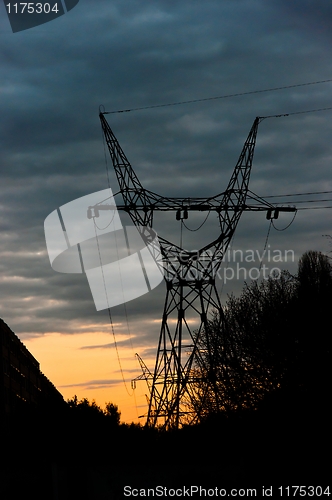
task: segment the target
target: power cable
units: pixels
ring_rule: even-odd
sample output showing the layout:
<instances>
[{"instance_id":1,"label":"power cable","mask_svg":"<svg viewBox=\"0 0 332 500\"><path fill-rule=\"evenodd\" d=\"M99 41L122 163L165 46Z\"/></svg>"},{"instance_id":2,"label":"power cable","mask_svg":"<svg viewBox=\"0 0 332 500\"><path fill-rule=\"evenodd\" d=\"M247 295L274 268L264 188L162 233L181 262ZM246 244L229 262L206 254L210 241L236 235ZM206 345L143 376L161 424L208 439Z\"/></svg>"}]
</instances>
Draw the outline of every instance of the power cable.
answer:
<instances>
[{"instance_id":1,"label":"power cable","mask_svg":"<svg viewBox=\"0 0 332 500\"><path fill-rule=\"evenodd\" d=\"M320 199L315 200L301 200L297 201L293 200L287 203L301 204L306 203L313 203L328 202L332 201L332 199ZM280 205L281 202L275 202L279 205Z\"/></svg>"},{"instance_id":2,"label":"power cable","mask_svg":"<svg viewBox=\"0 0 332 500\"><path fill-rule=\"evenodd\" d=\"M297 214L297 212L296 210L292 219L288 225L282 229L277 228L273 222L273 219L271 219L271 222L275 230L280 231L280 232L284 231L289 228L294 221Z\"/></svg>"},{"instance_id":3,"label":"power cable","mask_svg":"<svg viewBox=\"0 0 332 500\"><path fill-rule=\"evenodd\" d=\"M318 191L314 192L296 193L287 194L277 195L262 196L263 199L280 197L284 197L299 196L309 195L324 194L328 194L332 193L331 189L330 191Z\"/></svg>"},{"instance_id":4,"label":"power cable","mask_svg":"<svg viewBox=\"0 0 332 500\"><path fill-rule=\"evenodd\" d=\"M188 230L192 232L195 232L202 228L205 223L206 223L208 218L210 214L210 209L207 214L207 215L203 221L196 229L192 229L187 226L184 222L183 220L182 220L184 227Z\"/></svg>"},{"instance_id":5,"label":"power cable","mask_svg":"<svg viewBox=\"0 0 332 500\"><path fill-rule=\"evenodd\" d=\"M136 397L134 389L131 394L128 389L127 384L125 379L118 347L115 334L114 326L111 313L110 307L108 307L108 312L114 344L122 379L127 393L130 397L134 396L135 405L137 416L138 418L138 410ZM110 226L114 219L116 210L114 210L111 220L107 226L101 229L97 224L95 218L93 219L94 223L95 232L99 255L100 265L101 263L102 274L104 286L104 290L108 301L108 297L103 269L98 237L97 233L97 229L103 230ZM104 157L107 180L109 190L111 191L110 184L109 171L106 150L105 136L102 132L102 138L104 153ZM129 336L130 344L132 351L134 351L133 346L131 333L130 329L129 324L128 314L126 306L126 302L124 300L124 308L126 320L127 331ZM104 200L100 201L97 205L103 203L108 200L113 198L117 195L121 193L121 189L119 191ZM118 254L118 247L117 252Z\"/></svg>"},{"instance_id":6,"label":"power cable","mask_svg":"<svg viewBox=\"0 0 332 500\"><path fill-rule=\"evenodd\" d=\"M282 90L285 89L314 85L323 83L327 83L332 81L332 79L318 81L305 83L291 85L272 88L250 91L237 93L211 97L198 99L194 99L185 101L181 101L170 103L159 104L134 108L117 110L107 111L102 112L102 114L112 114L129 112L157 108L173 106L215 100L254 94L263 93ZM287 115L274 115L274 117L285 116L289 116ZM271 116L263 117L261 118L266 118L273 117ZM326 109L332 109L332 108L323 108ZM296 113L289 113L292 114L298 114Z\"/></svg>"},{"instance_id":7,"label":"power cable","mask_svg":"<svg viewBox=\"0 0 332 500\"><path fill-rule=\"evenodd\" d=\"M332 206L324 206L322 207L304 207L296 209L299 211L300 210L308 210L323 209L328 209L332 208Z\"/></svg>"},{"instance_id":8,"label":"power cable","mask_svg":"<svg viewBox=\"0 0 332 500\"><path fill-rule=\"evenodd\" d=\"M265 254L268 241L272 224L272 219L271 219L269 224L266 238L263 252L262 256L266 255ZM260 272L262 266L263 258L262 258L260 263L259 270Z\"/></svg>"},{"instance_id":9,"label":"power cable","mask_svg":"<svg viewBox=\"0 0 332 500\"><path fill-rule=\"evenodd\" d=\"M119 366L121 375L126 391L129 396L132 396L133 394L129 392L126 381L125 379L121 361L117 343L115 333L110 307L108 307L108 312L111 329L113 337L113 340L115 348ZM100 263L100 265L102 272L102 276L104 288L105 295L107 300L107 304L109 305L109 302L107 290L104 273L101 255L98 236L97 231L97 227L95 223L95 217L94 219L94 224L95 234L97 245Z\"/></svg>"},{"instance_id":10,"label":"power cable","mask_svg":"<svg viewBox=\"0 0 332 500\"><path fill-rule=\"evenodd\" d=\"M306 110L294 112L286 113L282 114L270 115L259 117L261 119L273 118L288 117L288 116L302 114L316 112L331 110L332 108L332 107L327 107L323 108L319 108L310 110Z\"/></svg>"}]
</instances>

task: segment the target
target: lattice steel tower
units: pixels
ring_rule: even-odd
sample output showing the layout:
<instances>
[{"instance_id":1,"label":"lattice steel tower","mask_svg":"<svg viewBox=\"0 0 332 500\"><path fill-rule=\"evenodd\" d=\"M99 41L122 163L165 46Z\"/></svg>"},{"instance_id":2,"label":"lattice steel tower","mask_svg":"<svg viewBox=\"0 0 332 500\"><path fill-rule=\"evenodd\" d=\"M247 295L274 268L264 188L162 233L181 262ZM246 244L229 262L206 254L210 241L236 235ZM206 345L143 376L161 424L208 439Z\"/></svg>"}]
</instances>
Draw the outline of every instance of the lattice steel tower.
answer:
<instances>
[{"instance_id":1,"label":"lattice steel tower","mask_svg":"<svg viewBox=\"0 0 332 500\"><path fill-rule=\"evenodd\" d=\"M204 360L198 346L202 331L207 328L210 315L215 309L222 315L222 309L216 285L217 273L243 211L267 211L267 218L277 217L279 211L295 211L293 207L276 207L257 196L248 189L258 127L263 118L257 117L254 121L226 190L220 194L209 198L169 198L161 196L144 188L138 178L105 118L105 113L100 113L101 124L125 205L116 207L127 212L135 226L153 227L153 215L155 211L175 211L177 220L186 219L191 211L214 211L218 214L220 229L219 237L196 252L190 252L168 241L158 234L161 252L161 259L159 263L163 268L166 285L166 297L162 318L154 372L150 371L138 356L143 372L139 379L145 379L148 384L150 394L147 418L147 424L153 426L161 424L167 428L178 427L185 423L193 423L200 419L200 409L197 405L196 391L197 385L197 361L204 366ZM203 384L207 393L216 393L212 376L210 382ZM197 318L198 322L191 327L192 314Z\"/></svg>"}]
</instances>

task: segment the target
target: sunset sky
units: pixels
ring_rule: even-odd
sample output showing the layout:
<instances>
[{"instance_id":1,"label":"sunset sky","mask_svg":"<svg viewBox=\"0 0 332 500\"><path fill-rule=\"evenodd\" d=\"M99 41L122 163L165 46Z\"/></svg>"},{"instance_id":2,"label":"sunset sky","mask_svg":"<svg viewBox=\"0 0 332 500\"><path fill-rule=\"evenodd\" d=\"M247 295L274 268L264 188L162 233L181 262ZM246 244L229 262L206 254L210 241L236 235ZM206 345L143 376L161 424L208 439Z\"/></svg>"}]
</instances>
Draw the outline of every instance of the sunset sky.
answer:
<instances>
[{"instance_id":1,"label":"sunset sky","mask_svg":"<svg viewBox=\"0 0 332 500\"><path fill-rule=\"evenodd\" d=\"M165 291L164 282L149 293L111 310L120 364L107 311L96 311L86 277L82 274L61 274L52 270L45 245L44 221L49 214L66 203L107 187L104 149L98 111L101 104L109 111L128 109L249 92L331 79L332 5L324 0L205 0L147 0L80 0L79 4L65 15L49 23L12 34L4 4L0 3L0 232L0 316L19 337L39 362L42 371L67 399L75 395L94 399L102 406L109 401L119 405L123 421L131 422L146 411L146 386L140 381L133 396L130 381L141 373L135 355L136 351L153 371ZM106 115L107 119L144 187L166 196L212 196L225 189L255 117L332 107L332 81L317 84L187 104ZM282 231L292 220L293 214L281 214L269 236L265 265L296 271L298 258L308 249L331 252L332 218L332 205L332 110L264 120L259 126L250 189L261 196L284 195L269 201L311 209L299 210L289 229ZM252 250L257 258L244 266L259 267L259 257L265 245L269 225L264 213L247 213L242 216L231 249ZM217 218L212 213L201 232L183 231L184 245L194 249L218 234ZM156 232L180 244L180 227L174 213L156 217ZM238 278L228 279L222 288L223 302L231 292L239 294L247 277L242 270ZM205 214L198 213L189 217L187 224L193 230L203 222ZM110 178L113 193L119 190L113 173Z\"/></svg>"}]
</instances>

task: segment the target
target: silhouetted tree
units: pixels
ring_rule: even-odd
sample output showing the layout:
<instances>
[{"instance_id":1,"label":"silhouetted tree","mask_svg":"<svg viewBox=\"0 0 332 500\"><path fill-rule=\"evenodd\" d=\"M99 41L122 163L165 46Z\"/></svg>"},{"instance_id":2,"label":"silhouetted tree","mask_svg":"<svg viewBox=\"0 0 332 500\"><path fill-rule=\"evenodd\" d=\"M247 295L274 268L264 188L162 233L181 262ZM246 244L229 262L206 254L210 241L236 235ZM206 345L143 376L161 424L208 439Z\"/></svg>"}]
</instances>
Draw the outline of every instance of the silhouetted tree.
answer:
<instances>
[{"instance_id":1,"label":"silhouetted tree","mask_svg":"<svg viewBox=\"0 0 332 500\"><path fill-rule=\"evenodd\" d=\"M332 295L332 268L328 258L319 252L310 251L303 255L299 261L298 276L293 276L284 270L278 279L270 278L261 282L253 281L250 285L246 284L240 297L229 297L222 316L217 315L209 322L209 326L203 333L200 340L196 366L197 388L197 403L196 410L203 416L210 413L223 411L227 413L246 408L256 408L260 401L270 392L280 388L289 391L301 391L316 390L329 379L330 361L330 338L326 325L330 322L329 314Z\"/></svg>"},{"instance_id":2,"label":"silhouetted tree","mask_svg":"<svg viewBox=\"0 0 332 500\"><path fill-rule=\"evenodd\" d=\"M67 400L69 407L75 410L79 414L83 416L91 417L102 416L104 415L104 413L100 406L99 407L93 399L91 403L87 398L80 399L79 401L76 395L70 400Z\"/></svg>"},{"instance_id":3,"label":"silhouetted tree","mask_svg":"<svg viewBox=\"0 0 332 500\"><path fill-rule=\"evenodd\" d=\"M300 259L298 269L299 292L303 297L306 296L311 300L315 299L316 301L325 303L332 290L332 268L330 260L328 257L320 252L312 251L307 251Z\"/></svg>"},{"instance_id":4,"label":"silhouetted tree","mask_svg":"<svg viewBox=\"0 0 332 500\"><path fill-rule=\"evenodd\" d=\"M108 424L119 425L121 413L117 405L110 402L105 404L105 409L103 410L100 406L96 404L95 400L90 401L86 398L79 400L76 395L72 399L66 400L69 407L78 418L85 419L102 419Z\"/></svg>"},{"instance_id":5,"label":"silhouetted tree","mask_svg":"<svg viewBox=\"0 0 332 500\"><path fill-rule=\"evenodd\" d=\"M209 328L204 331L199 343L200 356L197 363L201 381L198 385L198 409L202 404L205 409L202 414L216 411L223 411L227 413L242 409L255 407L267 391L277 388L280 384L285 372L285 358L290 348L285 349L286 339L289 340L289 314L294 298L295 280L285 271L278 280L271 277L260 283L253 281L250 285L246 285L240 297L229 296L222 319L217 313L209 323Z\"/></svg>"},{"instance_id":6,"label":"silhouetted tree","mask_svg":"<svg viewBox=\"0 0 332 500\"><path fill-rule=\"evenodd\" d=\"M330 373L331 336L330 331L331 317L330 312L332 297L332 266L329 258L320 252L309 251L302 256L299 263L298 276L297 301L298 334L297 339L297 377L304 388L325 395L329 385Z\"/></svg>"},{"instance_id":7,"label":"silhouetted tree","mask_svg":"<svg viewBox=\"0 0 332 500\"><path fill-rule=\"evenodd\" d=\"M121 412L119 410L117 405L110 402L108 402L107 404L106 402L104 413L107 418L109 422L115 425L119 425L120 423Z\"/></svg>"}]
</instances>

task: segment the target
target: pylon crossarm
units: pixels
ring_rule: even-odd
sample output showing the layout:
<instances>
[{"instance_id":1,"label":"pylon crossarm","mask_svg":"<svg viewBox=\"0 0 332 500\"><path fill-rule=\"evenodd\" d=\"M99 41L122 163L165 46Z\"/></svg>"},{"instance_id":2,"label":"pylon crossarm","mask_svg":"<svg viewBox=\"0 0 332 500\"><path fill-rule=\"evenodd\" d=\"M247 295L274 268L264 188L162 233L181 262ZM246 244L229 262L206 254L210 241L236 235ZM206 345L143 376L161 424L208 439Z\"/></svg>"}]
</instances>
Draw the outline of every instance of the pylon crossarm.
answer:
<instances>
[{"instance_id":1,"label":"pylon crossarm","mask_svg":"<svg viewBox=\"0 0 332 500\"><path fill-rule=\"evenodd\" d=\"M222 201L212 204L188 204L191 202L186 198L182 204L178 199L167 198L167 203L163 202L163 198L159 197L160 205L159 203L142 205L133 201L130 205L125 205L119 204L115 205L99 203L90 208L95 210L94 216L98 216L98 212L101 210L119 210L129 212L134 211L143 212L147 210L156 211L163 211L167 212L172 211L176 212L180 210L182 211L187 210L188 214L191 212L199 212L214 211L218 213L226 210L231 212L246 211L265 211L278 208L282 211L295 211L295 207L279 207L270 203L269 203L262 199L250 197L252 199L257 202L254 204L243 203L240 208L233 200L229 200L227 204ZM150 192L146 191L145 194L148 196ZM139 196L137 192L135 196Z\"/></svg>"},{"instance_id":2,"label":"pylon crossarm","mask_svg":"<svg viewBox=\"0 0 332 500\"><path fill-rule=\"evenodd\" d=\"M187 198L164 197L144 188L138 178L117 139L111 129L103 113L99 114L105 139L107 144L124 202L124 205L118 205L117 209L127 211L135 224L152 226L153 211L176 211L180 210L195 211L216 211L220 213L226 210L240 212L244 210L266 210L274 206L260 198L258 205L251 206L246 204L246 200L250 175L256 140L258 125L262 119L256 118L250 131L232 175L227 190L212 197L202 198ZM254 200L258 202L258 197Z\"/></svg>"}]
</instances>

